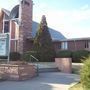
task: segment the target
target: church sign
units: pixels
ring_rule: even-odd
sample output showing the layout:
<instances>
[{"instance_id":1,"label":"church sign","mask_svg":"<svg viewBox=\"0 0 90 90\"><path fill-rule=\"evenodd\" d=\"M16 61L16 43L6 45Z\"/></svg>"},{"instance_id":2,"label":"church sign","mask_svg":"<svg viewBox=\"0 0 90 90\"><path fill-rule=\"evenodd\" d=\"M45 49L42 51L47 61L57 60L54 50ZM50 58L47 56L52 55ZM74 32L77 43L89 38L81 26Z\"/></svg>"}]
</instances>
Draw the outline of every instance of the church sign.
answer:
<instances>
[{"instance_id":1,"label":"church sign","mask_svg":"<svg viewBox=\"0 0 90 90\"><path fill-rule=\"evenodd\" d=\"M8 56L9 52L9 35L7 34L0 34L0 56Z\"/></svg>"}]
</instances>

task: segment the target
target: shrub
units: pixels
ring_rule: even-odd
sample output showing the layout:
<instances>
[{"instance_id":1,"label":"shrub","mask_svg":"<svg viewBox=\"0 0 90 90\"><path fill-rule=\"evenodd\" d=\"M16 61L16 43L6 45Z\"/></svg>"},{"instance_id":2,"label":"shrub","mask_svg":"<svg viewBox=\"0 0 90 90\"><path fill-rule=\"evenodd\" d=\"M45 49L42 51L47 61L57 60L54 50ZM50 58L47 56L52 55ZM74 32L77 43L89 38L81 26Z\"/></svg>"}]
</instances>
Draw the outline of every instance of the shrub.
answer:
<instances>
[{"instance_id":1,"label":"shrub","mask_svg":"<svg viewBox=\"0 0 90 90\"><path fill-rule=\"evenodd\" d=\"M10 60L12 61L16 61L21 59L21 54L17 52L11 52L10 55Z\"/></svg>"},{"instance_id":2,"label":"shrub","mask_svg":"<svg viewBox=\"0 0 90 90\"><path fill-rule=\"evenodd\" d=\"M56 53L56 57L62 58L66 58L71 57L72 53L73 52L66 50L62 50L64 51L60 51Z\"/></svg>"},{"instance_id":3,"label":"shrub","mask_svg":"<svg viewBox=\"0 0 90 90\"><path fill-rule=\"evenodd\" d=\"M80 73L81 77L81 81L82 85L85 89L86 90L90 90L90 55L89 57L82 61L85 61L83 62L84 64L82 68Z\"/></svg>"},{"instance_id":4,"label":"shrub","mask_svg":"<svg viewBox=\"0 0 90 90\"><path fill-rule=\"evenodd\" d=\"M34 39L34 49L37 53L37 58L42 62L47 62L54 61L55 56L55 52L52 40L50 33L48 29L48 27L45 15L43 15L38 29L36 35Z\"/></svg>"},{"instance_id":5,"label":"shrub","mask_svg":"<svg viewBox=\"0 0 90 90\"><path fill-rule=\"evenodd\" d=\"M82 61L80 60L86 57L90 54L90 52L85 50L80 50L78 51L74 51L72 54L72 62L78 62L76 63L80 62Z\"/></svg>"},{"instance_id":6,"label":"shrub","mask_svg":"<svg viewBox=\"0 0 90 90\"><path fill-rule=\"evenodd\" d=\"M36 51L29 51L24 53L22 58L24 59L22 60L34 62L36 60L31 57L32 54L36 59L37 57L37 55Z\"/></svg>"}]
</instances>

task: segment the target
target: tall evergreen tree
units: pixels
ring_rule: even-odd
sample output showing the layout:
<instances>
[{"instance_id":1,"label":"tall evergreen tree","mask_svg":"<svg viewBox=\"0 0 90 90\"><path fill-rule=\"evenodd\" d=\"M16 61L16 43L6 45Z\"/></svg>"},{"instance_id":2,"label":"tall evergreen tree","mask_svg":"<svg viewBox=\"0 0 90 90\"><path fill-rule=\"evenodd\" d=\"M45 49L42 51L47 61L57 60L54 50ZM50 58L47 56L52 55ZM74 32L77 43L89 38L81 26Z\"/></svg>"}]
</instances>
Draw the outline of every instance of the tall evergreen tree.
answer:
<instances>
[{"instance_id":1,"label":"tall evergreen tree","mask_svg":"<svg viewBox=\"0 0 90 90\"><path fill-rule=\"evenodd\" d=\"M36 52L37 50L38 55L38 59L41 61L53 61L54 60L55 52L52 41L50 33L48 29L48 28L45 15L44 16L43 14L42 19L39 26L38 30L36 34L36 36L34 40L34 48Z\"/></svg>"}]
</instances>

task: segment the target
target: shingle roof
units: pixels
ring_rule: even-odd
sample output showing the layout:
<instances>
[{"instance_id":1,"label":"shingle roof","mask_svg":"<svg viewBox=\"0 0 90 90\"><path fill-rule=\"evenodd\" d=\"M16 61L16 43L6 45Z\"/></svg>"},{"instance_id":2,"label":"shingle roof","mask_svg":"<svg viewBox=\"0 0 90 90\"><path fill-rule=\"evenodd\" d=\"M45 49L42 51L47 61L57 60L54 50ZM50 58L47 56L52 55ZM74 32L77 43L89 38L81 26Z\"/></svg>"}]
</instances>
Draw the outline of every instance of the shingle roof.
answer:
<instances>
[{"instance_id":1,"label":"shingle roof","mask_svg":"<svg viewBox=\"0 0 90 90\"><path fill-rule=\"evenodd\" d=\"M63 34L58 31L55 30L51 28L49 28L49 31L51 35L53 41L60 40L65 40L66 38ZM38 23L34 21L33 20L32 29L32 37L34 38L38 29L39 23Z\"/></svg>"}]
</instances>

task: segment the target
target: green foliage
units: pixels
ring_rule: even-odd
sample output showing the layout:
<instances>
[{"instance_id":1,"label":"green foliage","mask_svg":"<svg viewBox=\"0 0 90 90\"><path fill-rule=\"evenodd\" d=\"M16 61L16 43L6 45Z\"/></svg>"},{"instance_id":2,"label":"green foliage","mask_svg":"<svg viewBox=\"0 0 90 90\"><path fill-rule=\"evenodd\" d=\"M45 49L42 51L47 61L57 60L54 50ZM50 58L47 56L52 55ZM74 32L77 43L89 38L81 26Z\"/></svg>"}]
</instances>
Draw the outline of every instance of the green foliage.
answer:
<instances>
[{"instance_id":1,"label":"green foliage","mask_svg":"<svg viewBox=\"0 0 90 90\"><path fill-rule=\"evenodd\" d=\"M71 57L72 53L73 52L66 50L61 51L57 52L56 57L62 58L66 58Z\"/></svg>"},{"instance_id":2,"label":"green foliage","mask_svg":"<svg viewBox=\"0 0 90 90\"><path fill-rule=\"evenodd\" d=\"M64 58L71 57L72 58L72 62L74 62L78 63L82 62L81 59L82 59L89 56L90 55L90 51L83 50L75 51L74 52L66 50L61 50L63 51L59 51L56 53L56 57L62 58L66 57Z\"/></svg>"},{"instance_id":3,"label":"green foliage","mask_svg":"<svg viewBox=\"0 0 90 90\"><path fill-rule=\"evenodd\" d=\"M84 63L83 61L84 64L81 70L81 82L83 86L85 89L83 90L90 90L90 55L87 59L86 57L84 61L83 59Z\"/></svg>"},{"instance_id":4,"label":"green foliage","mask_svg":"<svg viewBox=\"0 0 90 90\"><path fill-rule=\"evenodd\" d=\"M37 31L36 36L34 40L34 49L37 53L37 57L39 60L40 61L44 61L42 62L49 61L54 61L55 53L55 52L52 41L48 28L46 20L46 18L47 17L43 16L41 22L39 26L38 33Z\"/></svg>"},{"instance_id":5,"label":"green foliage","mask_svg":"<svg viewBox=\"0 0 90 90\"><path fill-rule=\"evenodd\" d=\"M23 58L24 61L30 62L34 62L36 60L31 57L32 54L36 59L37 57L37 52L33 51L29 51L24 53L22 58Z\"/></svg>"},{"instance_id":6,"label":"green foliage","mask_svg":"<svg viewBox=\"0 0 90 90\"><path fill-rule=\"evenodd\" d=\"M12 61L16 61L21 60L21 54L17 52L11 52L10 55L10 60Z\"/></svg>"},{"instance_id":7,"label":"green foliage","mask_svg":"<svg viewBox=\"0 0 90 90\"><path fill-rule=\"evenodd\" d=\"M75 62L81 62L81 58L82 59L88 56L89 54L90 56L90 52L85 50L80 50L78 51L74 51L72 54L72 61Z\"/></svg>"}]
</instances>

